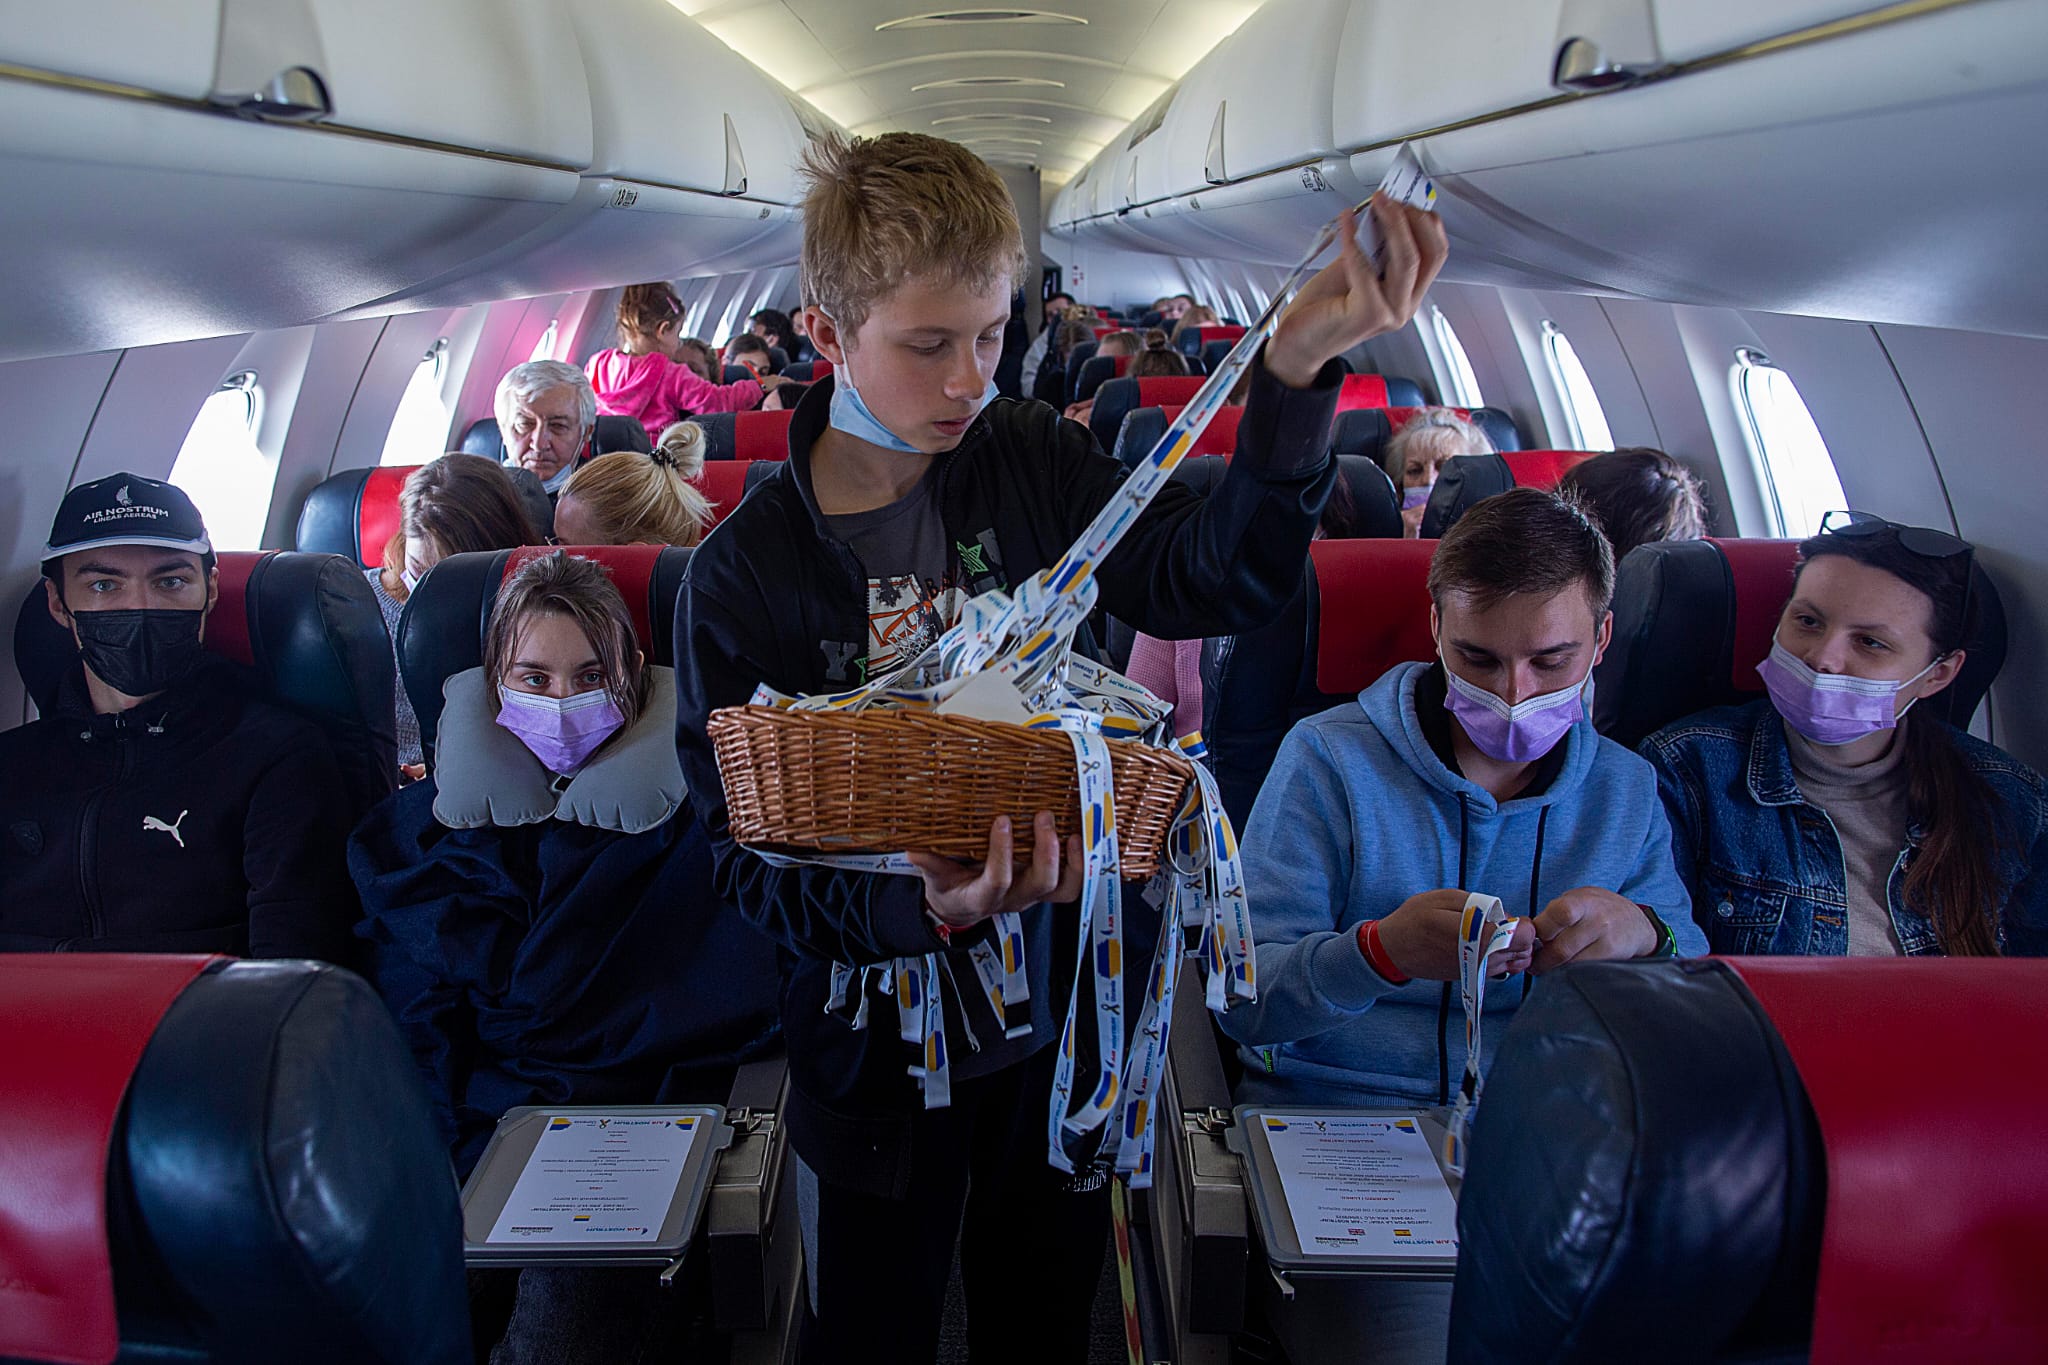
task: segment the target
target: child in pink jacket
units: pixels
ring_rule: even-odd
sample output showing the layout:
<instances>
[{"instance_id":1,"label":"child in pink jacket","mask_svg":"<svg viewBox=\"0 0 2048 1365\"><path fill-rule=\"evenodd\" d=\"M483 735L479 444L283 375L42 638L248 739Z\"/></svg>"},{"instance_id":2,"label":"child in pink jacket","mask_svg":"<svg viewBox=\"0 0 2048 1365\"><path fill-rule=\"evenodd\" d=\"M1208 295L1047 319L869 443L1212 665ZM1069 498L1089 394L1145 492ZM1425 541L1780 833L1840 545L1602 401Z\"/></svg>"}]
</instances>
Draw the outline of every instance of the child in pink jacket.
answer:
<instances>
[{"instance_id":1,"label":"child in pink jacket","mask_svg":"<svg viewBox=\"0 0 2048 1365\"><path fill-rule=\"evenodd\" d=\"M682 302L666 282L628 286L623 293L616 313L622 346L595 354L586 366L602 414L633 416L643 423L652 442L676 418L706 413L749 410L757 406L772 383L751 378L728 384L712 384L672 357L683 315Z\"/></svg>"}]
</instances>

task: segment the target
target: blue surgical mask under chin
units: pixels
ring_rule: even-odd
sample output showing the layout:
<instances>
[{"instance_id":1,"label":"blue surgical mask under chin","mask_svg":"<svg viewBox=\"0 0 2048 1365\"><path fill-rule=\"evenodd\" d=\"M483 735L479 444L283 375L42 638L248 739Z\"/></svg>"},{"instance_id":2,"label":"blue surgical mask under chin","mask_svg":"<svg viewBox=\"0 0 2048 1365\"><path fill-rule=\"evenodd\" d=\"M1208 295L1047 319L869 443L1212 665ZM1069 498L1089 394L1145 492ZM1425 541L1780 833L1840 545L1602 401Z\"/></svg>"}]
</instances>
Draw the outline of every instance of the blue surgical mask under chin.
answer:
<instances>
[{"instance_id":1,"label":"blue surgical mask under chin","mask_svg":"<svg viewBox=\"0 0 2048 1365\"><path fill-rule=\"evenodd\" d=\"M542 486L549 494L557 494L565 487L575 469L575 462L573 458L565 464L553 475L542 480Z\"/></svg>"},{"instance_id":2,"label":"blue surgical mask under chin","mask_svg":"<svg viewBox=\"0 0 2048 1365\"><path fill-rule=\"evenodd\" d=\"M921 449L904 440L886 426L872 413L852 381L848 368L843 359L835 368L832 376L833 388L828 417L829 425L836 430L882 449L904 454L925 454ZM991 378L977 405L977 413L997 396L997 386Z\"/></svg>"}]
</instances>

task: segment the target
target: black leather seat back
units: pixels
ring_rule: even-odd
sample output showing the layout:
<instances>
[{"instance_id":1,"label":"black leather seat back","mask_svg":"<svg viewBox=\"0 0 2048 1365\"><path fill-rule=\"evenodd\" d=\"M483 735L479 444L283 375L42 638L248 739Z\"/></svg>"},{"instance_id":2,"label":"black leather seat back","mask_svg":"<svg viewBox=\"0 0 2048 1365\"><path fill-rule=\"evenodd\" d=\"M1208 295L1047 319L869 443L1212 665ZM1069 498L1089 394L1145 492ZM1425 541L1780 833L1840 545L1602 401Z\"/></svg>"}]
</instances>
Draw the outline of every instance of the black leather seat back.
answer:
<instances>
[{"instance_id":1,"label":"black leather seat back","mask_svg":"<svg viewBox=\"0 0 2048 1365\"><path fill-rule=\"evenodd\" d=\"M1492 454L1454 457L1444 463L1425 508L1420 534L1425 538L1442 538L1468 509L1488 497L1522 486L1554 489L1571 467L1593 457L1596 452L1537 449L1504 451Z\"/></svg>"},{"instance_id":2,"label":"black leather seat back","mask_svg":"<svg viewBox=\"0 0 2048 1365\"><path fill-rule=\"evenodd\" d=\"M1756 667L1766 656L1793 582L1797 543L1783 540L1710 540L1655 542L1636 548L1618 565L1612 642L1596 672L1595 722L1605 735L1631 747L1666 724L1710 707L1745 703L1766 695ZM1980 631L1955 682L1919 706L1959 727L1967 727L2003 665L2009 641L2001 596L1980 565L1973 567L1973 589L1980 615Z\"/></svg>"},{"instance_id":3,"label":"black leather seat back","mask_svg":"<svg viewBox=\"0 0 2048 1365\"><path fill-rule=\"evenodd\" d=\"M359 567L336 555L268 551L220 553L220 598L208 621L207 650L250 669L258 693L308 718L323 730L339 765L351 809L359 816L395 788L397 767L391 650L377 602ZM37 581L18 610L14 636L15 660L27 693L45 715L54 706L60 681L79 661L73 638L49 614L43 582Z\"/></svg>"},{"instance_id":4,"label":"black leather seat back","mask_svg":"<svg viewBox=\"0 0 2048 1365\"><path fill-rule=\"evenodd\" d=\"M471 1355L458 1191L412 1056L380 998L352 973L305 962L229 962L195 980L164 1015L133 1076L112 1144L108 1216L125 1361L290 1362L299 1365L462 1365Z\"/></svg>"},{"instance_id":5,"label":"black leather seat back","mask_svg":"<svg viewBox=\"0 0 2048 1365\"><path fill-rule=\"evenodd\" d=\"M1542 980L1503 1036L1475 1121L1458 1214L1460 1243L1448 1357L1458 1364L1540 1359L1558 1365L1620 1361L1805 1361L1826 1195L1825 1164L1817 1123L1781 1040L1744 985L1717 962L1576 964Z\"/></svg>"},{"instance_id":6,"label":"black leather seat back","mask_svg":"<svg viewBox=\"0 0 2048 1365\"><path fill-rule=\"evenodd\" d=\"M521 549L460 554L441 561L416 589L401 620L398 650L403 681L418 718L424 751L431 763L447 678L482 664L484 644L496 598L504 579L529 559L553 552L553 547L525 547ZM604 564L633 617L642 652L651 663L671 658L675 607L691 553L689 549L666 546L632 545L595 547L568 547L571 553Z\"/></svg>"},{"instance_id":7,"label":"black leather seat back","mask_svg":"<svg viewBox=\"0 0 2048 1365\"><path fill-rule=\"evenodd\" d=\"M369 568L382 564L385 544L401 525L400 494L406 478L420 466L387 466L339 471L311 490L301 510L295 533L296 550L344 555ZM535 529L545 535L552 527L552 503L538 477L526 469L512 468L506 470Z\"/></svg>"},{"instance_id":8,"label":"black leather seat back","mask_svg":"<svg viewBox=\"0 0 2048 1365\"><path fill-rule=\"evenodd\" d=\"M1202 727L1226 809L1241 831L1286 732L1300 719L1349 701L1395 663L1431 657L1426 574L1435 543L1387 538L1321 541L1312 545L1303 584L1271 624L1254 632L1205 640L1201 665L1204 711Z\"/></svg>"},{"instance_id":9,"label":"black leather seat back","mask_svg":"<svg viewBox=\"0 0 2048 1365\"><path fill-rule=\"evenodd\" d=\"M1078 387L1085 364L1094 357L1099 347L1099 339L1092 339L1076 344L1066 357L1065 376L1066 402L1070 404L1078 401Z\"/></svg>"}]
</instances>

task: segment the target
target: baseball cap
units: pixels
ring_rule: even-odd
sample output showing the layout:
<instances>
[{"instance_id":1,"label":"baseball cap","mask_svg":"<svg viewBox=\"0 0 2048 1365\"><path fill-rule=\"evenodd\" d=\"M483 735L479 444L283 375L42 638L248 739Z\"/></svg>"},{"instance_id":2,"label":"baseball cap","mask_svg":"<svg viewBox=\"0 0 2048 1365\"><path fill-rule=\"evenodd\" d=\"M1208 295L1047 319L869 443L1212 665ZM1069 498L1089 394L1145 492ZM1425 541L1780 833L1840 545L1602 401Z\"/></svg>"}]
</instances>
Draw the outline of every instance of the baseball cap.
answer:
<instances>
[{"instance_id":1,"label":"baseball cap","mask_svg":"<svg viewBox=\"0 0 2048 1365\"><path fill-rule=\"evenodd\" d=\"M73 487L63 498L42 556L45 575L52 561L69 553L106 546L141 545L208 555L213 552L201 515L189 496L171 483L123 472Z\"/></svg>"}]
</instances>

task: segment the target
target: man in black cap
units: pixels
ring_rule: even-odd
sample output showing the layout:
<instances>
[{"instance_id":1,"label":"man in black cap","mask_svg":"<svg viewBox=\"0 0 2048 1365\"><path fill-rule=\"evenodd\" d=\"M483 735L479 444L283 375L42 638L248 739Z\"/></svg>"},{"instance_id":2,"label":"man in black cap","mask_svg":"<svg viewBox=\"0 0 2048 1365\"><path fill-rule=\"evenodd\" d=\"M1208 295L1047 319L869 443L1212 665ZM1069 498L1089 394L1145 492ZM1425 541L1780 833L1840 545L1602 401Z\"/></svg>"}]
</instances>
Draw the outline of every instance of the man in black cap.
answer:
<instances>
[{"instance_id":1,"label":"man in black cap","mask_svg":"<svg viewBox=\"0 0 2048 1365\"><path fill-rule=\"evenodd\" d=\"M51 713L0 738L0 952L55 950L213 952L262 957L310 957L346 964L353 960L355 907L342 857L349 823L337 764L313 724L255 698L241 670L203 649L208 617L219 593L215 559L202 519L188 496L171 484L126 473L71 489L61 504L43 560L49 611L80 649L80 663L64 678Z\"/></svg>"}]
</instances>

